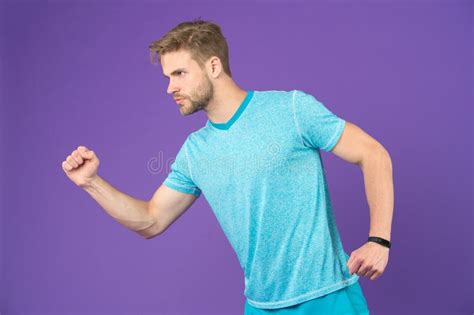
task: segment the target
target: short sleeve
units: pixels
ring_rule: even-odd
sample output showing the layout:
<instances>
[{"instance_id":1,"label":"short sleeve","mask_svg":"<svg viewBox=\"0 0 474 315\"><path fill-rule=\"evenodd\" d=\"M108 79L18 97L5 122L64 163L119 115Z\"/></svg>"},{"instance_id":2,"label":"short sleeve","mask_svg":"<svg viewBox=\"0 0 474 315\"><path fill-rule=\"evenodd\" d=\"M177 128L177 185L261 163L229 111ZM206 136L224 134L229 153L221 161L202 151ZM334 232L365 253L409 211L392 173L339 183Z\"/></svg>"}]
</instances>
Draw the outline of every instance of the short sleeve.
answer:
<instances>
[{"instance_id":1,"label":"short sleeve","mask_svg":"<svg viewBox=\"0 0 474 315\"><path fill-rule=\"evenodd\" d=\"M170 188L178 191L183 193L192 194L199 197L201 193L201 191L193 181L192 179L191 170L186 147L186 141L178 152L175 159L171 165L171 170L167 177L164 181L163 184Z\"/></svg>"},{"instance_id":2,"label":"short sleeve","mask_svg":"<svg viewBox=\"0 0 474 315\"><path fill-rule=\"evenodd\" d=\"M345 120L339 117L333 113L312 95L299 90L294 90L293 95L293 112L296 126L299 134L304 145L316 149L320 149L327 152L331 151L338 141L342 134L345 124Z\"/></svg>"}]
</instances>

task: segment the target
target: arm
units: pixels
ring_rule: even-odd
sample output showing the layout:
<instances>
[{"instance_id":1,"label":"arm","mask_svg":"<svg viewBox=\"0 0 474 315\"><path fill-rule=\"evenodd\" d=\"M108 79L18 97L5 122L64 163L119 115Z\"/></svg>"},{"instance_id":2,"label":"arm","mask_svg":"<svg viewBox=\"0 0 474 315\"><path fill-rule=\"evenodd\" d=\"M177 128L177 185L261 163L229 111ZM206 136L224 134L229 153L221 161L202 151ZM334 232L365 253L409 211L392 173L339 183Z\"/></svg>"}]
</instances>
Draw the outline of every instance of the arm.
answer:
<instances>
[{"instance_id":1,"label":"arm","mask_svg":"<svg viewBox=\"0 0 474 315\"><path fill-rule=\"evenodd\" d=\"M149 202L148 209L148 213L153 219L155 223L147 229L143 231L143 236L148 239L150 239L166 231L171 224L175 221L194 203L198 196L192 194L184 193L178 191L170 188L162 183L156 191Z\"/></svg>"},{"instance_id":2,"label":"arm","mask_svg":"<svg viewBox=\"0 0 474 315\"><path fill-rule=\"evenodd\" d=\"M134 198L119 191L99 176L97 172L100 162L99 158L94 151L90 150L84 146L78 146L62 163L62 168L68 178L91 195L107 213L117 221L128 228L136 232L147 239L151 238L161 233L187 209L197 198L196 196L177 192L162 185L158 189L150 201L145 201Z\"/></svg>"},{"instance_id":3,"label":"arm","mask_svg":"<svg viewBox=\"0 0 474 315\"><path fill-rule=\"evenodd\" d=\"M386 239L390 241L391 226L393 211L394 195L393 191L392 170L391 160L388 153L384 147L360 128L352 123L346 122L346 126L338 142L331 152L338 156L346 161L356 164L360 167L363 173L366 193L370 209L370 227L369 236L377 236ZM364 276L374 280L381 276L385 269L388 262L389 253L389 249L379 244L367 241L364 245L352 251L349 259L346 264L351 274L355 273L359 276Z\"/></svg>"},{"instance_id":4,"label":"arm","mask_svg":"<svg viewBox=\"0 0 474 315\"><path fill-rule=\"evenodd\" d=\"M391 160L387 151L379 149L374 149L374 151L361 162L360 166L364 175L365 190L370 210L370 225L369 236L377 236L390 241L391 235L391 228L394 204L394 195Z\"/></svg>"},{"instance_id":5,"label":"arm","mask_svg":"<svg viewBox=\"0 0 474 315\"><path fill-rule=\"evenodd\" d=\"M102 207L105 211L117 221L128 228L136 232L147 239L150 239L162 233L188 209L197 198L196 196L179 192L162 185L158 188L149 202L136 199L125 194L117 190L99 176L97 176L91 183L84 188Z\"/></svg>"},{"instance_id":6,"label":"arm","mask_svg":"<svg viewBox=\"0 0 474 315\"><path fill-rule=\"evenodd\" d=\"M131 230L136 232L142 236L143 231L154 225L154 221L148 212L148 202L134 198L119 191L98 175L95 175L88 183L81 186L108 214L118 222Z\"/></svg>"},{"instance_id":7,"label":"arm","mask_svg":"<svg viewBox=\"0 0 474 315\"><path fill-rule=\"evenodd\" d=\"M363 172L366 195L370 210L370 227L369 236L377 236L385 239L390 240L392 218L393 214L394 194L393 190L392 167L390 156L384 147L377 141L354 124L346 121L346 126L340 139L331 152L346 161L358 165Z\"/></svg>"}]
</instances>

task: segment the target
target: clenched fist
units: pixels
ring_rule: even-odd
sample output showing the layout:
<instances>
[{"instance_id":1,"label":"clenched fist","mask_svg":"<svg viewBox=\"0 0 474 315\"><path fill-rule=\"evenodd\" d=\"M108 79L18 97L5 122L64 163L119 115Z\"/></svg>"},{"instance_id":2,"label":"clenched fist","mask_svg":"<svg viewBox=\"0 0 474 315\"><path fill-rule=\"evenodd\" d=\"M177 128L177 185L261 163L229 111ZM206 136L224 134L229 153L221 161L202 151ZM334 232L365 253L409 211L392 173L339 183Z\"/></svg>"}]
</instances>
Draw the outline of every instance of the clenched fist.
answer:
<instances>
[{"instance_id":1,"label":"clenched fist","mask_svg":"<svg viewBox=\"0 0 474 315\"><path fill-rule=\"evenodd\" d=\"M94 178L97 174L98 167L100 162L94 151L90 150L84 146L80 146L70 154L62 164L62 168L70 180L74 182L77 185L81 187L88 185Z\"/></svg>"}]
</instances>

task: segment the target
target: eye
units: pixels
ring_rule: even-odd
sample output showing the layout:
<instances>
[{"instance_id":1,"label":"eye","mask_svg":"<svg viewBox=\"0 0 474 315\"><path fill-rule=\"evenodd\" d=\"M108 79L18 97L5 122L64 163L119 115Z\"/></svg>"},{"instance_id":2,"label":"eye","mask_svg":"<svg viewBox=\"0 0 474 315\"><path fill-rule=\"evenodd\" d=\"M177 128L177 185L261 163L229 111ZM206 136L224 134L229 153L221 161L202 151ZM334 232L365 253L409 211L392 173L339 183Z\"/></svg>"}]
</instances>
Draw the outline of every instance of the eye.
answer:
<instances>
[{"instance_id":1,"label":"eye","mask_svg":"<svg viewBox=\"0 0 474 315\"><path fill-rule=\"evenodd\" d=\"M183 73L185 72L181 71L176 72L179 74L177 75L185 74Z\"/></svg>"}]
</instances>

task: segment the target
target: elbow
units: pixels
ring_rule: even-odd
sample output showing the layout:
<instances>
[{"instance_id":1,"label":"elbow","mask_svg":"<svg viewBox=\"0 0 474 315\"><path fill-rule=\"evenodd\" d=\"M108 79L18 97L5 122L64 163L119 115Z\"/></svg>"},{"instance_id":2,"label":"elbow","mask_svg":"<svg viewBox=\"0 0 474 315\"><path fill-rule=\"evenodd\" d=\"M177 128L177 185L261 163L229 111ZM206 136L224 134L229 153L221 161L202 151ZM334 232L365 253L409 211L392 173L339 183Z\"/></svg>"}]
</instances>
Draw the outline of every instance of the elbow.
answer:
<instances>
[{"instance_id":1,"label":"elbow","mask_svg":"<svg viewBox=\"0 0 474 315\"><path fill-rule=\"evenodd\" d=\"M147 240L153 239L155 237L159 235L160 234L150 234L142 236Z\"/></svg>"},{"instance_id":2,"label":"elbow","mask_svg":"<svg viewBox=\"0 0 474 315\"><path fill-rule=\"evenodd\" d=\"M144 229L140 230L136 230L135 232L144 238L148 240L153 238L161 234L162 232L157 223L155 222L153 222L150 226Z\"/></svg>"},{"instance_id":3,"label":"elbow","mask_svg":"<svg viewBox=\"0 0 474 315\"><path fill-rule=\"evenodd\" d=\"M151 223L144 229L137 231L136 232L147 240L151 239L161 234L162 230L155 217L154 217L149 213L151 213L149 209L150 203L148 203L147 206L147 211L149 215Z\"/></svg>"},{"instance_id":4,"label":"elbow","mask_svg":"<svg viewBox=\"0 0 474 315\"><path fill-rule=\"evenodd\" d=\"M162 231L157 227L157 224L155 224L153 225L144 231L143 231L139 234L141 235L147 240L148 240L152 239L159 235L161 235Z\"/></svg>"},{"instance_id":5,"label":"elbow","mask_svg":"<svg viewBox=\"0 0 474 315\"><path fill-rule=\"evenodd\" d=\"M142 236L144 239L148 240L152 239L159 235L161 233L139 233L141 237Z\"/></svg>"},{"instance_id":6,"label":"elbow","mask_svg":"<svg viewBox=\"0 0 474 315\"><path fill-rule=\"evenodd\" d=\"M369 150L367 150L367 152L363 158L357 163L361 169L363 169L365 165L371 164L375 161L385 161L384 165L388 165L388 167L392 168L392 164L390 155L386 148L381 145L382 144L378 144L374 146Z\"/></svg>"},{"instance_id":7,"label":"elbow","mask_svg":"<svg viewBox=\"0 0 474 315\"><path fill-rule=\"evenodd\" d=\"M381 149L383 158L385 159L387 167L388 166L391 170L392 168L392 161L389 153L382 145Z\"/></svg>"},{"instance_id":8,"label":"elbow","mask_svg":"<svg viewBox=\"0 0 474 315\"><path fill-rule=\"evenodd\" d=\"M388 151L383 145L379 143L378 148L378 149L384 157L388 158L390 161L390 155Z\"/></svg>"}]
</instances>

